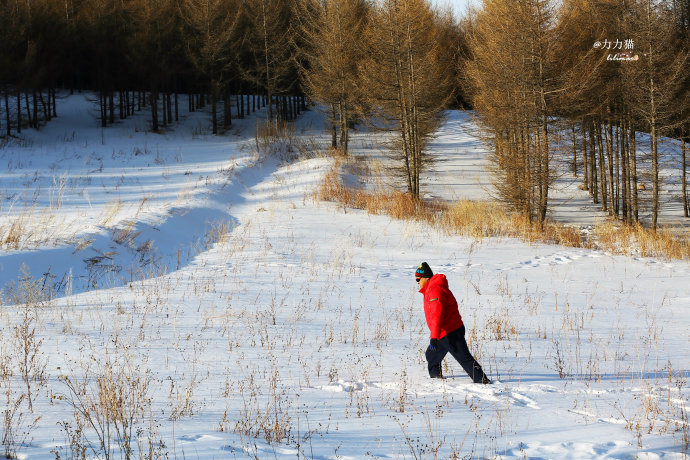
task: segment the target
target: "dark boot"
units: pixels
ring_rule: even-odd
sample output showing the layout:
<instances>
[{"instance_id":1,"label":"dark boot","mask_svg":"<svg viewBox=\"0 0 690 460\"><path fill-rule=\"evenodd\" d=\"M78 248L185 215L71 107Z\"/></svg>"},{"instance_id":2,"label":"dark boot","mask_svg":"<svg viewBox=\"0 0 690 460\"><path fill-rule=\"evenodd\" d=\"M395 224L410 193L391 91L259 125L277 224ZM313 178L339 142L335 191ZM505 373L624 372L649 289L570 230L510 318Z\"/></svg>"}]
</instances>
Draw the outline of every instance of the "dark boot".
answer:
<instances>
[{"instance_id":1,"label":"dark boot","mask_svg":"<svg viewBox=\"0 0 690 460\"><path fill-rule=\"evenodd\" d=\"M428 347L425 353L428 365L428 371L431 378L443 378L442 373L442 369L441 364L444 358L447 353L447 349L443 340L443 339L439 341L439 345L436 350L432 350Z\"/></svg>"},{"instance_id":2,"label":"dark boot","mask_svg":"<svg viewBox=\"0 0 690 460\"><path fill-rule=\"evenodd\" d=\"M438 365L429 366L429 372L430 378L433 378L444 379L442 372L441 364L436 364Z\"/></svg>"}]
</instances>

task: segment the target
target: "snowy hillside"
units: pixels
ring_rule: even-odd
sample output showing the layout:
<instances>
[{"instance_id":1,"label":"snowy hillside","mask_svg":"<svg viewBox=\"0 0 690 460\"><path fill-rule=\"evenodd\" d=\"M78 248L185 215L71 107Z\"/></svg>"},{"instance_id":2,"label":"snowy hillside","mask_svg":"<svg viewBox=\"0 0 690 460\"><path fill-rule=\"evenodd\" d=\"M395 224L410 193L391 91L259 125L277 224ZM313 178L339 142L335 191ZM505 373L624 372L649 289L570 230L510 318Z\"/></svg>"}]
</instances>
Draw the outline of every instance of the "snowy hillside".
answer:
<instances>
[{"instance_id":1,"label":"snowy hillside","mask_svg":"<svg viewBox=\"0 0 690 460\"><path fill-rule=\"evenodd\" d=\"M7 301L0 311L0 393L4 415L2 452L25 458L125 457L170 458L545 458L687 458L690 403L690 265L685 262L620 257L589 250L527 244L511 239L473 239L445 235L421 224L393 220L315 200L313 194L333 161L321 156L286 164L254 153L254 127L262 114L236 121L232 133L211 137L206 113L193 113L167 134L147 134L143 115L102 131L89 116L90 102L76 94L60 104L59 117L42 129L2 148L0 281ZM444 381L428 379L424 355L428 333L413 271L424 260L438 273L445 273L459 303L471 349L495 384L475 386L451 357L445 358ZM429 195L486 197L483 149L463 114L452 114L433 145L440 158L426 179ZM294 137L311 144L325 143L329 136L319 115L310 111L299 120ZM375 155L376 135L361 132L352 136L356 153Z\"/></svg>"}]
</instances>

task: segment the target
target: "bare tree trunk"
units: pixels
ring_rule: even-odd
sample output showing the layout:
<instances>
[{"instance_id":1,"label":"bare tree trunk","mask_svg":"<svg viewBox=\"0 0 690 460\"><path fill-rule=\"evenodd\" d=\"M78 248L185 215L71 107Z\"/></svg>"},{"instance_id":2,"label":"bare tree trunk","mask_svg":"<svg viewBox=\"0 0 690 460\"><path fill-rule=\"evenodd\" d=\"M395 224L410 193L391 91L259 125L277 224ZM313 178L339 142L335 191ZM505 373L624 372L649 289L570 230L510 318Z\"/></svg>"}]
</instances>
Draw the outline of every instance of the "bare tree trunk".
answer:
<instances>
[{"instance_id":1,"label":"bare tree trunk","mask_svg":"<svg viewBox=\"0 0 690 460\"><path fill-rule=\"evenodd\" d=\"M523 172L523 183L526 184L526 194L523 198L525 205L525 212L531 223L534 219L535 215L535 210L534 205L535 201L534 197L535 193L534 186L534 176L533 171L535 166L531 163L533 160L529 154L531 147L531 138L529 129L526 125L521 128L520 137L521 141L519 145L516 144L515 150L519 152L519 156L523 164L521 168Z\"/></svg>"},{"instance_id":2,"label":"bare tree trunk","mask_svg":"<svg viewBox=\"0 0 690 460\"><path fill-rule=\"evenodd\" d=\"M686 140L685 135L681 136L682 156L682 169L681 173L682 183L682 193L684 213L684 217L690 217L690 210L688 202L687 189L687 155Z\"/></svg>"},{"instance_id":3,"label":"bare tree trunk","mask_svg":"<svg viewBox=\"0 0 690 460\"><path fill-rule=\"evenodd\" d=\"M271 70L268 49L269 51L267 15L265 2L262 2L262 19L265 61L266 83L266 87L268 103L268 119L272 124L273 120L273 110L272 106L273 90L271 80Z\"/></svg>"},{"instance_id":4,"label":"bare tree trunk","mask_svg":"<svg viewBox=\"0 0 690 460\"><path fill-rule=\"evenodd\" d=\"M40 128L39 127L39 123L38 114L39 110L38 103L37 91L34 89L32 93L33 109L33 127L36 129Z\"/></svg>"},{"instance_id":5,"label":"bare tree trunk","mask_svg":"<svg viewBox=\"0 0 690 460\"><path fill-rule=\"evenodd\" d=\"M99 94L100 115L101 123L101 127L103 128L107 127L107 96L103 90Z\"/></svg>"},{"instance_id":6,"label":"bare tree trunk","mask_svg":"<svg viewBox=\"0 0 690 460\"><path fill-rule=\"evenodd\" d=\"M217 91L214 82L211 90L211 99L210 104L211 102L212 120L212 134L218 134L218 127L217 104Z\"/></svg>"},{"instance_id":7,"label":"bare tree trunk","mask_svg":"<svg viewBox=\"0 0 690 460\"><path fill-rule=\"evenodd\" d=\"M584 120L581 120L581 131L583 159L583 182L585 190L589 190L591 195L591 189L589 181L589 155L587 146L586 129Z\"/></svg>"},{"instance_id":8,"label":"bare tree trunk","mask_svg":"<svg viewBox=\"0 0 690 460\"><path fill-rule=\"evenodd\" d=\"M336 115L336 111L335 104L331 104L331 128L332 134L331 145L333 149L337 148L337 138Z\"/></svg>"},{"instance_id":9,"label":"bare tree trunk","mask_svg":"<svg viewBox=\"0 0 690 460\"><path fill-rule=\"evenodd\" d=\"M395 51L395 71L397 86L397 109L399 114L400 128L404 161L407 179L408 192L416 197L415 191L414 168L414 159L410 150L409 141L409 129L407 125L408 118L407 113L407 107L406 100L403 89L404 83L402 75L402 64L394 41L392 47Z\"/></svg>"},{"instance_id":10,"label":"bare tree trunk","mask_svg":"<svg viewBox=\"0 0 690 460\"><path fill-rule=\"evenodd\" d=\"M244 117L243 111L241 107L241 103L240 99L242 98L241 94L237 94L239 95L236 95L235 104L237 116L238 120L239 119L245 118Z\"/></svg>"},{"instance_id":11,"label":"bare tree trunk","mask_svg":"<svg viewBox=\"0 0 690 460\"><path fill-rule=\"evenodd\" d=\"M109 111L109 121L112 125L113 124L115 120L114 109L114 91L109 91L108 95Z\"/></svg>"},{"instance_id":12,"label":"bare tree trunk","mask_svg":"<svg viewBox=\"0 0 690 460\"><path fill-rule=\"evenodd\" d=\"M225 122L226 128L230 126L232 126L232 112L231 114L232 109L231 94L228 93L226 96L227 100L225 104L224 105L226 109L225 112Z\"/></svg>"},{"instance_id":13,"label":"bare tree trunk","mask_svg":"<svg viewBox=\"0 0 690 460\"><path fill-rule=\"evenodd\" d=\"M625 124L625 120L621 118L619 125L618 139L622 177L621 179L622 189L621 196L622 194L622 214L623 220L627 223L629 223L629 206L630 202L629 195L629 182L627 144L626 139L627 125Z\"/></svg>"},{"instance_id":14,"label":"bare tree trunk","mask_svg":"<svg viewBox=\"0 0 690 460\"><path fill-rule=\"evenodd\" d=\"M50 120L51 116L50 107L48 103L47 105L43 96L42 91L39 91L39 99L41 103L42 109L43 107L44 118L47 123ZM50 103L50 99L48 96L48 100Z\"/></svg>"},{"instance_id":15,"label":"bare tree trunk","mask_svg":"<svg viewBox=\"0 0 690 460\"><path fill-rule=\"evenodd\" d=\"M655 233L658 224L659 204L659 193L660 189L659 176L658 153L658 142L654 117L652 120L650 134L651 145L652 165L653 194L652 207L652 221L651 223L652 229Z\"/></svg>"},{"instance_id":16,"label":"bare tree trunk","mask_svg":"<svg viewBox=\"0 0 690 460\"><path fill-rule=\"evenodd\" d=\"M165 91L163 91L160 96L161 102L161 106L162 124L163 128L167 128L168 123L167 112L167 106L166 108L167 100Z\"/></svg>"},{"instance_id":17,"label":"bare tree trunk","mask_svg":"<svg viewBox=\"0 0 690 460\"><path fill-rule=\"evenodd\" d=\"M22 121L21 112L21 91L17 89L17 133L20 134L21 132Z\"/></svg>"},{"instance_id":18,"label":"bare tree trunk","mask_svg":"<svg viewBox=\"0 0 690 460\"><path fill-rule=\"evenodd\" d=\"M238 118L244 118L245 116L245 111L244 96L242 93L242 91L241 90L237 97L239 98L240 106L240 111L238 115Z\"/></svg>"},{"instance_id":19,"label":"bare tree trunk","mask_svg":"<svg viewBox=\"0 0 690 460\"><path fill-rule=\"evenodd\" d=\"M609 191L608 189L609 199L609 215L617 215L617 211L615 203L615 184L613 174L614 165L613 162L613 154L612 123L610 117L607 120L604 130L604 135L606 143L606 159L608 164L606 169Z\"/></svg>"},{"instance_id":20,"label":"bare tree trunk","mask_svg":"<svg viewBox=\"0 0 690 460\"><path fill-rule=\"evenodd\" d=\"M600 186L602 210L606 212L608 209L607 182L606 181L606 168L604 160L603 145L601 130L602 128L600 120L595 120L595 133L597 141L598 158L599 160Z\"/></svg>"},{"instance_id":21,"label":"bare tree trunk","mask_svg":"<svg viewBox=\"0 0 690 460\"><path fill-rule=\"evenodd\" d=\"M158 89L154 86L151 91L150 96L150 101L152 124L152 130L156 133L159 129L158 106Z\"/></svg>"},{"instance_id":22,"label":"bare tree trunk","mask_svg":"<svg viewBox=\"0 0 690 460\"><path fill-rule=\"evenodd\" d=\"M33 127L33 119L31 111L29 95L28 89L26 92L25 90L25 103L27 114L27 123L28 121L30 127Z\"/></svg>"},{"instance_id":23,"label":"bare tree trunk","mask_svg":"<svg viewBox=\"0 0 690 460\"><path fill-rule=\"evenodd\" d=\"M4 94L5 108L6 123L6 127L7 137L9 138L11 135L11 120L9 102L9 91L6 87Z\"/></svg>"},{"instance_id":24,"label":"bare tree trunk","mask_svg":"<svg viewBox=\"0 0 690 460\"><path fill-rule=\"evenodd\" d=\"M588 124L590 136L589 135L590 149L590 192L594 199L594 203L597 204L600 202L599 197L599 185L598 180L596 156L597 156L596 145L596 139L594 129L594 123L591 119Z\"/></svg>"},{"instance_id":25,"label":"bare tree trunk","mask_svg":"<svg viewBox=\"0 0 690 460\"><path fill-rule=\"evenodd\" d=\"M415 165L414 186L415 190L414 193L415 197L421 197L420 181L422 162L421 141L419 131L418 106L416 84L416 69L414 63L414 57L412 47L412 39L410 35L410 27L408 23L407 28L407 54L409 79L409 94L411 99L409 104L410 110L410 138L413 150L414 165Z\"/></svg>"},{"instance_id":26,"label":"bare tree trunk","mask_svg":"<svg viewBox=\"0 0 690 460\"><path fill-rule=\"evenodd\" d=\"M577 177L577 153L576 140L576 136L575 121L571 122L571 128L572 148L573 154L572 165L573 177Z\"/></svg>"},{"instance_id":27,"label":"bare tree trunk","mask_svg":"<svg viewBox=\"0 0 690 460\"><path fill-rule=\"evenodd\" d=\"M615 189L614 208L616 216L620 215L621 205L620 201L621 197L621 169L620 146L620 127L617 123L613 123L613 127L612 140L614 143L613 147L614 167Z\"/></svg>"},{"instance_id":28,"label":"bare tree trunk","mask_svg":"<svg viewBox=\"0 0 690 460\"><path fill-rule=\"evenodd\" d=\"M629 189L629 171L627 145L627 126L624 118L621 117L619 124L619 130L618 139L620 155L620 159L622 176L621 180L622 188L622 215L624 222L629 223L629 212L630 208Z\"/></svg>"},{"instance_id":29,"label":"bare tree trunk","mask_svg":"<svg viewBox=\"0 0 690 460\"><path fill-rule=\"evenodd\" d=\"M348 148L348 116L346 107L344 107L344 103L342 101L339 103L340 123L340 145L343 152L347 154Z\"/></svg>"},{"instance_id":30,"label":"bare tree trunk","mask_svg":"<svg viewBox=\"0 0 690 460\"><path fill-rule=\"evenodd\" d=\"M635 130L633 125L631 124L630 134L629 132L631 146L630 151L631 168L630 172L632 177L633 212L634 221L635 223L639 222L639 212L638 189L637 163L636 158L636 143Z\"/></svg>"}]
</instances>

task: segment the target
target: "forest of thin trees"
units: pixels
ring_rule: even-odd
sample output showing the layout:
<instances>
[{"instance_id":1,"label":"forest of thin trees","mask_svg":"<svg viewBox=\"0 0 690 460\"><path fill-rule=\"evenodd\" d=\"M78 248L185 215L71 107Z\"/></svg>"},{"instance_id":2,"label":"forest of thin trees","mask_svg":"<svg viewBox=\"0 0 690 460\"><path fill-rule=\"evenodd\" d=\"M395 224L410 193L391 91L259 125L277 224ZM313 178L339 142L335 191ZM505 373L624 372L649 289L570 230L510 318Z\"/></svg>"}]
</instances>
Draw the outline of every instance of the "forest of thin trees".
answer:
<instances>
[{"instance_id":1,"label":"forest of thin trees","mask_svg":"<svg viewBox=\"0 0 690 460\"><path fill-rule=\"evenodd\" d=\"M690 215L686 177L690 122L690 0L485 0L461 17L433 7L428 0L0 0L0 137L12 138L28 127L38 129L60 114L60 95L65 91L87 91L94 96L98 124L104 128L137 112L146 111L152 132L163 130L180 119L180 110L208 109L214 135L228 129L236 118L264 107L270 123L289 122L310 104L318 105L331 123L331 146L347 154L351 129L362 123L392 131L390 153L397 159L403 187L413 196L421 198L420 175L430 160L428 144L448 108L473 108L489 145L497 195L509 208L541 224L546 219L551 188L560 162L568 157L574 173L601 209L631 225L639 223L642 208L651 210L650 227L657 228L660 209L660 168L664 161L660 138L676 138L682 147L682 199L686 217ZM649 145L638 146L636 133L648 133ZM188 95L184 109L179 106L180 94Z\"/></svg>"},{"instance_id":2,"label":"forest of thin trees","mask_svg":"<svg viewBox=\"0 0 690 460\"><path fill-rule=\"evenodd\" d=\"M553 149L555 137L560 139L561 156L565 158L562 139L570 137L572 172L582 178L582 184L602 210L631 225L639 223L642 206L639 191L651 186L650 212L652 229L657 229L660 206L660 136L673 137L681 141L682 161L680 174L685 217L689 214L686 178L686 157L690 131L690 0L650 0L485 0L480 9L467 20L463 29L467 52L461 65L463 81L488 137L494 147L493 163L499 196L514 209L524 213L537 222L544 222L548 204L549 188L557 173ZM636 133L649 133L650 145L640 149L636 142Z\"/></svg>"}]
</instances>

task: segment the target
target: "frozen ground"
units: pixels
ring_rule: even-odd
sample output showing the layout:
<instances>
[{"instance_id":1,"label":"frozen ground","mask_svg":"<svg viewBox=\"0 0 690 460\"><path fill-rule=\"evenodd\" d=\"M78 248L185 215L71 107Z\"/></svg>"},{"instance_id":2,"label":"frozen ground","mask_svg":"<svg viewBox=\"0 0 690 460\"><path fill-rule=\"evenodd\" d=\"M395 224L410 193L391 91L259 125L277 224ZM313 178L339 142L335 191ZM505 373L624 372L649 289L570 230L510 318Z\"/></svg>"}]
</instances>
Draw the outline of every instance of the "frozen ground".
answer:
<instances>
[{"instance_id":1,"label":"frozen ground","mask_svg":"<svg viewBox=\"0 0 690 460\"><path fill-rule=\"evenodd\" d=\"M4 241L13 226L23 230L0 251L0 281L24 288L4 291L29 304L5 304L0 313L0 387L4 410L3 445L24 458L76 458L84 445L88 457L124 457L129 444L135 456L178 458L614 458L687 459L690 363L689 342L690 264L683 262L616 257L598 251L526 244L510 239L475 240L444 235L427 227L314 201L313 192L332 162L326 158L311 158L288 165L254 155L252 134L259 115L236 123L233 133L220 137L209 136L206 114L192 114L167 134L146 134L144 118L138 116L101 131L87 115L90 103L75 95L59 105L60 117L39 132L28 132L19 144L2 147L2 228ZM495 385L473 385L456 362L446 358L445 381L428 380L423 354L428 335L412 272L423 259L447 277L460 305L470 345ZM466 133L463 115L453 114L434 145L440 156L430 194L484 197L481 146ZM299 122L295 138L328 139L317 114L307 113ZM34 410L29 410L21 363L27 349L36 351L28 373ZM374 150L376 136L359 132L353 145L363 154ZM39 291L56 296L48 302L24 294Z\"/></svg>"}]
</instances>

